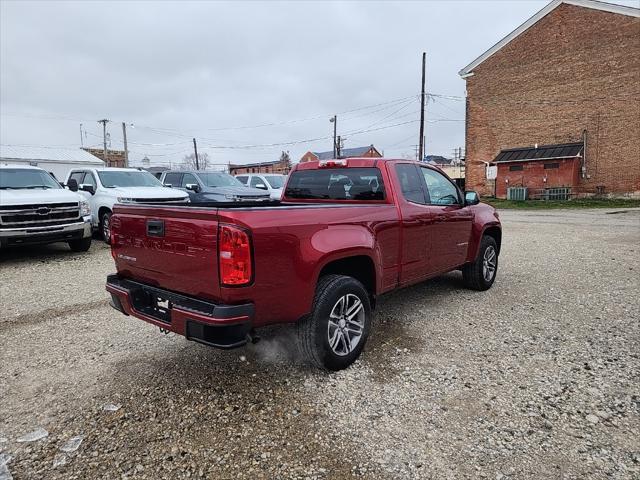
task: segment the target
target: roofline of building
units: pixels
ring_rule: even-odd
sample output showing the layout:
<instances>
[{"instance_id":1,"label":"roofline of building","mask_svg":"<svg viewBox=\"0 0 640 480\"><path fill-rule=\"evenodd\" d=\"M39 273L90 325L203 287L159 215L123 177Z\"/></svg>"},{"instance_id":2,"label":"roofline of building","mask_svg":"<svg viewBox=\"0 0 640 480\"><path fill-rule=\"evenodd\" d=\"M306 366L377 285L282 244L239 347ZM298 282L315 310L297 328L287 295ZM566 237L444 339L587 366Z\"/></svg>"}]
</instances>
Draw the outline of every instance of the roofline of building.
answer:
<instances>
[{"instance_id":1,"label":"roofline of building","mask_svg":"<svg viewBox=\"0 0 640 480\"><path fill-rule=\"evenodd\" d=\"M487 59L497 52L540 20L555 9L562 4L566 4L634 17L640 17L640 9L622 5L613 4L596 0L553 0L543 8L511 32L458 72L459 76L465 78L473 75L473 70Z\"/></svg>"},{"instance_id":2,"label":"roofline of building","mask_svg":"<svg viewBox=\"0 0 640 480\"><path fill-rule=\"evenodd\" d=\"M230 169L231 168L248 168L264 166L270 166L275 165L281 163L280 159L277 161L273 161L257 163L245 164L229 164Z\"/></svg>"},{"instance_id":3,"label":"roofline of building","mask_svg":"<svg viewBox=\"0 0 640 480\"><path fill-rule=\"evenodd\" d=\"M68 163L86 165L103 165L106 163L99 158L94 156L95 160L60 160L50 159L36 158L16 157L0 156L0 161L4 162L8 161L29 162L38 162L61 163Z\"/></svg>"},{"instance_id":4,"label":"roofline of building","mask_svg":"<svg viewBox=\"0 0 640 480\"><path fill-rule=\"evenodd\" d=\"M523 150L538 150L556 148L572 146L583 146L585 142L581 141L576 141L574 142L569 142L560 144L538 145L519 147L512 148L506 149L501 149L501 152L505 152Z\"/></svg>"},{"instance_id":5,"label":"roofline of building","mask_svg":"<svg viewBox=\"0 0 640 480\"><path fill-rule=\"evenodd\" d=\"M582 158L580 151L578 154L571 156L572 155L563 156L549 157L533 158L529 158L514 160L506 160L488 162L491 164L513 163L533 161L540 161L565 159L569 159Z\"/></svg>"}]
</instances>

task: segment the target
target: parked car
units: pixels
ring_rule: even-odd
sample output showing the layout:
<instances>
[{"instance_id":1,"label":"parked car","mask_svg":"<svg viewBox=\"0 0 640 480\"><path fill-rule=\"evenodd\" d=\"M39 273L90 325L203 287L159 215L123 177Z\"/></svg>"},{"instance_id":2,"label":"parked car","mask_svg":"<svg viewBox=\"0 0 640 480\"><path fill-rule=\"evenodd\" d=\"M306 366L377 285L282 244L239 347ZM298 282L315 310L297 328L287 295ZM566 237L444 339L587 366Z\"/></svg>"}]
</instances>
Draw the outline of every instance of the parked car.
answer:
<instances>
[{"instance_id":1,"label":"parked car","mask_svg":"<svg viewBox=\"0 0 640 480\"><path fill-rule=\"evenodd\" d=\"M165 188L160 181L149 172L132 168L94 168L74 169L69 172L66 182L68 184L73 181L89 203L92 211L92 227L98 230L102 238L106 243L110 243L110 235L111 217L114 205L118 203L144 203L183 204L189 201L188 196L182 192Z\"/></svg>"},{"instance_id":2,"label":"parked car","mask_svg":"<svg viewBox=\"0 0 640 480\"><path fill-rule=\"evenodd\" d=\"M345 368L360 355L372 326L372 311L380 295L461 268L464 283L472 289L487 290L496 278L502 233L496 209L480 202L476 192L463 193L441 170L409 160L356 159L298 163L288 178L282 202L267 204L229 204L210 209L174 208L170 206L116 205L114 212L112 254L118 272L107 278L107 287L115 309L195 341L220 348L234 348L256 338L256 328L279 323L296 323L301 350L309 361L320 367L333 370Z\"/></svg>"},{"instance_id":3,"label":"parked car","mask_svg":"<svg viewBox=\"0 0 640 480\"><path fill-rule=\"evenodd\" d=\"M282 195L283 187L286 180L286 175L276 174L244 174L242 175L236 175L236 179L246 186L259 189L266 190L269 192L271 199L276 200L280 200Z\"/></svg>"},{"instance_id":4,"label":"parked car","mask_svg":"<svg viewBox=\"0 0 640 480\"><path fill-rule=\"evenodd\" d=\"M67 242L72 251L87 251L91 244L91 212L89 203L77 193L64 189L50 173L40 168L23 165L0 165L0 248L33 244L44 244L60 242Z\"/></svg>"},{"instance_id":5,"label":"parked car","mask_svg":"<svg viewBox=\"0 0 640 480\"><path fill-rule=\"evenodd\" d=\"M256 201L270 200L270 195L263 190L244 187L236 178L224 172L200 171L170 171L164 172L161 180L165 186L170 186L187 192L192 203L217 202Z\"/></svg>"}]
</instances>

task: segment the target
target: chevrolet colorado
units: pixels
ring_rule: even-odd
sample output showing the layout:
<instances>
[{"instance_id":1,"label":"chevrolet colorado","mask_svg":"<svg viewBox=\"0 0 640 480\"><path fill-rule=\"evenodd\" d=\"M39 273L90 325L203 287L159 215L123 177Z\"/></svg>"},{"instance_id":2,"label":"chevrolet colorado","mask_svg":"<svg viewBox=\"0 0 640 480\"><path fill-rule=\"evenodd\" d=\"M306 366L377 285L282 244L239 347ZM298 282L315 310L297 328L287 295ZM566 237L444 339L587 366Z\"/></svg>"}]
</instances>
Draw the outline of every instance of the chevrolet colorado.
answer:
<instances>
[{"instance_id":1,"label":"chevrolet colorado","mask_svg":"<svg viewBox=\"0 0 640 480\"><path fill-rule=\"evenodd\" d=\"M463 193L440 169L413 161L366 158L298 163L289 176L281 202L217 203L178 206L116 204L111 221L111 250L118 272L108 277L106 288L112 294L112 307L191 340L221 348L234 348L256 338L254 329L276 323L297 323L300 349L311 363L333 371L349 366L361 353L372 325L372 313L377 296L459 268L467 286L480 291L490 288L496 276L501 242L501 225L494 207L480 203L476 192Z\"/></svg>"}]
</instances>

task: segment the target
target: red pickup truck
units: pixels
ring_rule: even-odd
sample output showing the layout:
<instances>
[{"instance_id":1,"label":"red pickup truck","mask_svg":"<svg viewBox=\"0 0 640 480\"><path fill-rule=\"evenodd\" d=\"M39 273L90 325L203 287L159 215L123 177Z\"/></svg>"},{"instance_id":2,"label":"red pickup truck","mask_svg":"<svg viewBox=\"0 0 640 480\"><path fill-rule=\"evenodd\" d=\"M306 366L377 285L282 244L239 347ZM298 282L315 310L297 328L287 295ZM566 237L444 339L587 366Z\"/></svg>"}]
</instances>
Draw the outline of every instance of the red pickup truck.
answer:
<instances>
[{"instance_id":1,"label":"red pickup truck","mask_svg":"<svg viewBox=\"0 0 640 480\"><path fill-rule=\"evenodd\" d=\"M460 268L465 285L480 291L490 288L496 276L502 233L496 209L480 203L476 192L464 193L439 169L418 162L384 159L354 158L297 164L290 174L281 202L188 204L180 206L117 204L111 222L111 250L118 272L108 277L106 289L112 294L112 306L126 315L131 315L195 341L220 348L236 348L256 338L255 329L278 323L297 323L300 349L309 361L322 368L337 370L349 366L361 353L372 324L372 312L378 295Z\"/></svg>"}]
</instances>

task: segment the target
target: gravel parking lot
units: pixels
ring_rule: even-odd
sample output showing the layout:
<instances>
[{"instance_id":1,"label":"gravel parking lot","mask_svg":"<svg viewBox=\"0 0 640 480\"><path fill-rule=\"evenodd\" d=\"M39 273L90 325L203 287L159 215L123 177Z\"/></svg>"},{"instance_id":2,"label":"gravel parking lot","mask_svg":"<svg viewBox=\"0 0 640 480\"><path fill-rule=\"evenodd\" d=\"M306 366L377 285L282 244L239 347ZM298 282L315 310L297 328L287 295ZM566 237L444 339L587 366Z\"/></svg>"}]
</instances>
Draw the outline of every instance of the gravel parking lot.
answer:
<instances>
[{"instance_id":1,"label":"gravel parking lot","mask_svg":"<svg viewBox=\"0 0 640 480\"><path fill-rule=\"evenodd\" d=\"M169 335L132 317L125 317L108 307L104 279L114 268L108 248L96 241L88 254L70 253L65 245L0 252L0 473L0 478L79 478L340 479L344 478L399 479L483 478L494 479L615 479L640 478L640 210L503 211L504 237L499 275L492 290L481 293L462 289L460 273L453 273L380 299L374 330L363 357L350 369L329 375L299 364L289 329L276 329L259 344L235 351L219 351ZM19 442L21 436L43 427L49 436L33 442ZM79 448L66 442L82 435Z\"/></svg>"}]
</instances>

